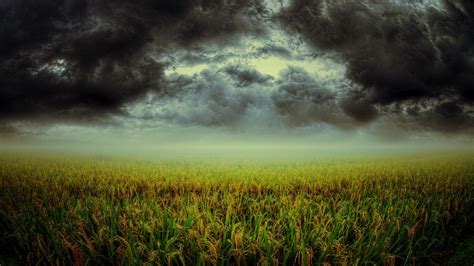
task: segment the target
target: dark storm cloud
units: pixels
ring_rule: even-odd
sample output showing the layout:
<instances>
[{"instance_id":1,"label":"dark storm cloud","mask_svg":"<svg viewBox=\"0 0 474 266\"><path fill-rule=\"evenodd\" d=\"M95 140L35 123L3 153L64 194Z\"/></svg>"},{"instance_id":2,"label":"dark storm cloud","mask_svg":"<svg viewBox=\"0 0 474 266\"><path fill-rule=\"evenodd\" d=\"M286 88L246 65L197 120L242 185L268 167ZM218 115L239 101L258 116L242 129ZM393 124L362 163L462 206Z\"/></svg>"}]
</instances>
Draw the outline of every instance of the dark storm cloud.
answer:
<instances>
[{"instance_id":1,"label":"dark storm cloud","mask_svg":"<svg viewBox=\"0 0 474 266\"><path fill-rule=\"evenodd\" d=\"M338 95L339 86L332 84L320 82L303 69L294 67L290 67L281 72L280 76L276 83L278 89L271 95L272 101L277 113L282 117L286 124L293 126L308 126L317 123L322 123L341 128L351 128L356 124L345 116L339 105Z\"/></svg>"},{"instance_id":2,"label":"dark storm cloud","mask_svg":"<svg viewBox=\"0 0 474 266\"><path fill-rule=\"evenodd\" d=\"M140 108L135 114L138 119L159 120L163 119L179 124L189 124L207 126L224 126L237 128L282 126L291 127L302 127L323 124L342 129L351 129L362 123L347 116L342 109L338 96L338 91L344 89L344 85L330 81L324 82L319 81L302 68L290 67L284 70L276 78L261 73L257 70L246 66L237 64L223 67L219 69L206 70L192 76L176 75L167 78L166 87L154 98L148 102L149 107ZM251 125L245 123L251 120Z\"/></svg>"},{"instance_id":3,"label":"dark storm cloud","mask_svg":"<svg viewBox=\"0 0 474 266\"><path fill-rule=\"evenodd\" d=\"M192 76L176 75L167 78L165 87L148 104L159 108L147 108L138 112L137 117L151 119L162 119L179 124L190 124L206 126L237 126L243 118L251 113L253 108L260 109L267 109L272 104L267 94L262 90L263 86L271 86L271 77L263 74L254 69L241 65L230 65L220 69L206 70Z\"/></svg>"},{"instance_id":4,"label":"dark storm cloud","mask_svg":"<svg viewBox=\"0 0 474 266\"><path fill-rule=\"evenodd\" d=\"M474 124L474 120L471 116L466 113L462 106L455 102L445 102L438 105L432 110L426 114L424 114L428 116L426 120L430 121L432 123L427 123L427 126L433 127L434 129L447 132L453 132L460 131L470 126L471 128Z\"/></svg>"},{"instance_id":5,"label":"dark storm cloud","mask_svg":"<svg viewBox=\"0 0 474 266\"><path fill-rule=\"evenodd\" d=\"M118 1L100 0L96 1L62 0L6 0L0 2L0 119L7 120L34 117L55 120L87 120L113 113L121 113L125 103L138 99L150 91L159 90L159 83L163 76L164 66L158 59L166 50L176 46L188 47L204 41L223 41L240 32L257 32L261 30L255 21L265 13L264 6L257 0L235 1L212 0L193 1L187 0L140 0L136 1L126 0Z\"/></svg>"},{"instance_id":6,"label":"dark storm cloud","mask_svg":"<svg viewBox=\"0 0 474 266\"><path fill-rule=\"evenodd\" d=\"M394 113L397 114L397 122L411 125L410 127L418 130L431 131L436 131L446 133L472 133L474 122L474 118L472 115L472 109L470 112L465 104L460 103L456 100L434 100L428 101L412 103L406 103L395 106L388 107L390 113L390 109L395 109Z\"/></svg>"},{"instance_id":7,"label":"dark storm cloud","mask_svg":"<svg viewBox=\"0 0 474 266\"><path fill-rule=\"evenodd\" d=\"M366 123L374 120L378 116L378 112L376 108L368 102L364 100L358 100L351 98L347 98L341 102L341 106L344 112L355 120L359 122Z\"/></svg>"},{"instance_id":8,"label":"dark storm cloud","mask_svg":"<svg viewBox=\"0 0 474 266\"><path fill-rule=\"evenodd\" d=\"M268 44L263 47L259 49L258 50L258 54L261 55L273 55L278 56L284 58L288 58L288 59L292 58L292 52L288 49L282 46L272 44Z\"/></svg>"},{"instance_id":9,"label":"dark storm cloud","mask_svg":"<svg viewBox=\"0 0 474 266\"><path fill-rule=\"evenodd\" d=\"M439 6L427 4L436 1L380 0L294 0L276 16L284 27L301 35L314 49L303 54L288 43L264 34L266 29L275 30L274 23L262 0L83 0L2 0L0 4L0 126L0 134L20 134L12 124L18 120L93 122L111 121L110 117L119 114L144 120L162 119L176 123L209 126L237 126L247 120L257 124L265 120L275 120L289 127L308 126L321 123L344 129L390 120L402 128L450 133L467 132L474 127L473 115L474 85L474 4L468 0L446 0ZM297 60L331 58L347 66L345 84L339 76L330 81L292 66L274 77L260 73L257 69L238 64L221 66L225 63L270 58ZM173 66L191 66L208 63L209 69L192 76L165 76L165 70ZM148 102L140 114L127 114L130 103L141 101L151 92L154 103ZM292 43L300 43L299 35L287 35ZM248 42L238 42L244 34ZM212 70L214 62L220 69Z\"/></svg>"},{"instance_id":10,"label":"dark storm cloud","mask_svg":"<svg viewBox=\"0 0 474 266\"><path fill-rule=\"evenodd\" d=\"M252 68L247 67L240 65L232 65L227 67L223 70L231 77L235 80L238 86L248 86L255 83L262 84L272 79L272 76L266 75L263 74Z\"/></svg>"},{"instance_id":11,"label":"dark storm cloud","mask_svg":"<svg viewBox=\"0 0 474 266\"><path fill-rule=\"evenodd\" d=\"M455 103L444 103L427 107L433 112L425 117L419 116L419 123L433 123L433 129L439 129L434 123L442 123L442 132L449 129L456 130L460 127L472 127L472 115L465 112L467 107L472 106L474 97L474 4L469 0L450 0L442 1L442 8L429 7L426 1L411 2L407 1L360 1L342 0L338 1L310 0L293 0L288 8L280 13L280 20L288 29L299 33L318 50L327 51L338 55L348 63L347 77L354 82L354 91L348 92L348 96L342 105L345 112L356 120L363 121L372 121L377 115L376 106L383 106L411 100L421 102L431 98L443 102L456 98ZM424 4L424 9L417 7L420 3ZM417 113L416 107L410 112Z\"/></svg>"}]
</instances>

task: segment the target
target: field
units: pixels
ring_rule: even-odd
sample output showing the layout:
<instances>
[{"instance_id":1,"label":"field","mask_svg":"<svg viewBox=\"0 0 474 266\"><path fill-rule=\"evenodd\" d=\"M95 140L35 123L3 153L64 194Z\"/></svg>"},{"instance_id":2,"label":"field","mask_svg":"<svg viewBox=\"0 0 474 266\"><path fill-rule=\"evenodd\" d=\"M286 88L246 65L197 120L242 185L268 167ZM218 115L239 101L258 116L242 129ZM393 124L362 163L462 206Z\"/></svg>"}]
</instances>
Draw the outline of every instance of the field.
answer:
<instances>
[{"instance_id":1,"label":"field","mask_svg":"<svg viewBox=\"0 0 474 266\"><path fill-rule=\"evenodd\" d=\"M250 264L278 265L309 264L383 264L387 265L447 263L455 257L467 254L455 254L462 243L471 241L474 225L474 155L468 152L430 152L405 154L313 157L307 156L305 160L195 159L133 159L108 156L94 156L7 152L0 156L0 264L64 264L68 265L131 264Z\"/></svg>"}]
</instances>

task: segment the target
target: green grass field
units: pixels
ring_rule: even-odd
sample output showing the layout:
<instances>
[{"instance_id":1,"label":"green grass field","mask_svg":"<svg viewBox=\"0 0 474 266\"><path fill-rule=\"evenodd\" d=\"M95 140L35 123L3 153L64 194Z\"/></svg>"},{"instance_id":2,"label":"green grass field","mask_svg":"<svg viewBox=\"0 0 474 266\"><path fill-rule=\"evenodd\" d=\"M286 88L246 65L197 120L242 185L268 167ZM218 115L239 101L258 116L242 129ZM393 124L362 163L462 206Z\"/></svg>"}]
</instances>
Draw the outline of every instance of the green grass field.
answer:
<instances>
[{"instance_id":1,"label":"green grass field","mask_svg":"<svg viewBox=\"0 0 474 266\"><path fill-rule=\"evenodd\" d=\"M320 157L306 156L305 160L259 160L141 159L81 155L6 153L0 156L0 263L57 264L93 265L104 264L247 264L282 265L304 264L384 264L388 265L446 263L457 256L469 262L469 255L456 252L463 242L468 244L474 230L474 157L472 153L440 152L423 153ZM473 250L465 247L461 250Z\"/></svg>"}]
</instances>

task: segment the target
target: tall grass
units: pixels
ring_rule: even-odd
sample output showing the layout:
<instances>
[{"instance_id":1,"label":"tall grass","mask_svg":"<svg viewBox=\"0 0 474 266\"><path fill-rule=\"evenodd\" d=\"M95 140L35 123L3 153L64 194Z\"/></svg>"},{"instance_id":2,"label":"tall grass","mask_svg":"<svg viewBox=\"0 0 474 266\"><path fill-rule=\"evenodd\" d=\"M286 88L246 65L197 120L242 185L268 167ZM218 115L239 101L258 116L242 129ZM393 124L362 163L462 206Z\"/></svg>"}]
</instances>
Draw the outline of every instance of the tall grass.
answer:
<instances>
[{"instance_id":1,"label":"tall grass","mask_svg":"<svg viewBox=\"0 0 474 266\"><path fill-rule=\"evenodd\" d=\"M20 263L39 264L212 264L216 265L239 264L387 264L437 263L445 261L458 240L471 231L474 215L474 167L472 154L426 155L414 156L312 161L279 163L275 162L137 161L121 159L95 158L91 159L65 156L29 156L8 154L0 157L0 254L5 257L15 257Z\"/></svg>"}]
</instances>

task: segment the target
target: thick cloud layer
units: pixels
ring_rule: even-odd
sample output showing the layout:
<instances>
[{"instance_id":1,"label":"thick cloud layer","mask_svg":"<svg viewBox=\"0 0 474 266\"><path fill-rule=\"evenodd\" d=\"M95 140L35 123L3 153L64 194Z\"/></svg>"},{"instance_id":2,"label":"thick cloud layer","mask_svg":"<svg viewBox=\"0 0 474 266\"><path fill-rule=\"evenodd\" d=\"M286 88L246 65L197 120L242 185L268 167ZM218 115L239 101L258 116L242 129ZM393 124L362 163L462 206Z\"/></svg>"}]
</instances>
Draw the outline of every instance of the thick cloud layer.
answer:
<instances>
[{"instance_id":1,"label":"thick cloud layer","mask_svg":"<svg viewBox=\"0 0 474 266\"><path fill-rule=\"evenodd\" d=\"M120 113L124 104L136 100L150 91L160 89L159 82L163 75L163 65L159 60L160 55L165 51L176 46L191 46L196 43L210 40L223 42L239 32L259 31L258 24L251 22L257 17L263 15L263 8L258 0L237 1L209 0L194 1L184 0L141 0L135 1L123 0L119 1L99 0L90 1L74 0L6 0L0 2L0 118L8 118L37 117L55 120L61 119L88 120L112 113Z\"/></svg>"},{"instance_id":2,"label":"thick cloud layer","mask_svg":"<svg viewBox=\"0 0 474 266\"><path fill-rule=\"evenodd\" d=\"M344 129L356 128L360 123L343 112L343 100L340 96L347 88L345 83L332 80L323 82L320 78L307 72L304 68L290 67L283 69L277 77L264 74L253 68L242 65L229 65L221 68L208 69L192 76L182 75L172 75L166 79L167 87L153 97L149 98L146 104L140 104L131 110L131 114L138 119L152 121L159 121L166 120L172 123L191 125L199 125L209 127L223 126L246 130L250 128L266 129L291 128L311 126L318 124Z\"/></svg>"},{"instance_id":3,"label":"thick cloud layer","mask_svg":"<svg viewBox=\"0 0 474 266\"><path fill-rule=\"evenodd\" d=\"M446 122L438 126L444 131L457 130L461 127L473 125L472 114L468 114L468 110L472 105L474 97L474 4L469 0L446 0L437 4L433 1L363 1L341 0L337 1L315 0L293 0L290 6L280 14L280 21L290 30L301 34L316 49L329 52L339 56L348 63L347 77L354 82L353 90L348 93L349 97L344 104L344 110L358 121L370 121L378 116L374 106L384 106L392 104L402 104L408 100L426 103L428 99L433 99L431 108L434 113ZM412 108L412 115L418 115L418 111ZM420 123L428 122L420 117Z\"/></svg>"},{"instance_id":4,"label":"thick cloud layer","mask_svg":"<svg viewBox=\"0 0 474 266\"><path fill-rule=\"evenodd\" d=\"M115 121L110 117L119 117L152 126L159 122L182 125L231 128L258 127L271 131L275 128L306 128L320 125L344 130L374 126L411 131L471 134L474 127L474 4L468 0L292 0L287 7L280 1L250 0L41 0L0 0L0 126L0 135L19 135L21 121L58 124L66 121L74 123ZM181 66L183 74L175 70Z\"/></svg>"}]
</instances>

